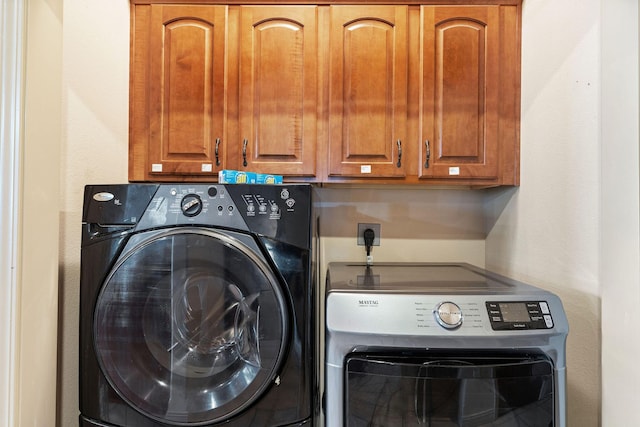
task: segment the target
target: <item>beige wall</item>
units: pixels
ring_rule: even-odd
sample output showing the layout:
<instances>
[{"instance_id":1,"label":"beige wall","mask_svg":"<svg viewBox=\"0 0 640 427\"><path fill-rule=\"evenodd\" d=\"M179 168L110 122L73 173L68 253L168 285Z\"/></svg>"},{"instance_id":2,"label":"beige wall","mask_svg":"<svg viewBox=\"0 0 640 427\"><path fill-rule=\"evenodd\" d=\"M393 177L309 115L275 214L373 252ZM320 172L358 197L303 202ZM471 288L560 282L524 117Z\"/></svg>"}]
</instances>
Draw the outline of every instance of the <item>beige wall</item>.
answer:
<instances>
[{"instance_id":1,"label":"beige wall","mask_svg":"<svg viewBox=\"0 0 640 427\"><path fill-rule=\"evenodd\" d=\"M484 216L482 206L483 192L463 190L438 190L426 191L415 189L344 188L336 187L317 189L317 199L320 224L322 271L327 263L335 261L349 261L366 262L365 247L357 245L357 223L375 223L381 225L380 246L374 246L372 250L373 261L406 262L429 261L463 261L473 263L480 266L484 266Z\"/></svg>"},{"instance_id":2,"label":"beige wall","mask_svg":"<svg viewBox=\"0 0 640 427\"><path fill-rule=\"evenodd\" d=\"M61 160L63 199L60 216L61 232L61 281L60 285L61 311L58 413L58 427L77 426L78 408L78 337L81 210L84 184L127 183L128 135L128 111L129 5L127 0L110 1L90 0L64 0L64 52L63 97L62 101L64 141Z\"/></svg>"},{"instance_id":3,"label":"beige wall","mask_svg":"<svg viewBox=\"0 0 640 427\"><path fill-rule=\"evenodd\" d=\"M525 1L523 9L521 161L521 187L516 191L495 190L488 193L486 202L487 214L486 264L488 268L549 289L557 293L563 301L570 325L567 349L568 381L568 417L570 426L597 426L600 415L600 342L599 243L600 178L598 161L600 141L599 115L600 89L600 0Z\"/></svg>"},{"instance_id":4,"label":"beige wall","mask_svg":"<svg viewBox=\"0 0 640 427\"><path fill-rule=\"evenodd\" d=\"M600 298L638 298L638 283L628 285L609 297L601 285L600 168L600 25L602 0L525 0L523 27L522 166L521 188L480 192L449 190L421 190L320 189L324 260L364 258L363 250L354 243L356 222L381 222L382 245L373 249L374 260L461 259L490 267L556 291L564 298L571 325L569 344L569 426L598 426L601 411L604 417L602 425L615 425L615 398L604 399L606 406L600 410ZM42 171L47 178L29 180L29 204L48 200L46 225L54 232L58 220L60 248L59 284L49 280L36 287L37 277L24 275L22 296L46 323L42 330L29 325L34 312L23 311L21 362L21 398L30 404L20 405L21 426L54 426L52 407L56 393L51 357L39 343L48 344L50 354L57 315L53 302L59 286L58 426L77 425L77 338L81 203L83 185L127 181L128 45L129 17L127 0L29 0L31 74L27 82L31 112L28 119L35 157L26 157L29 172ZM51 258L37 250L23 260L24 270L41 260L46 267ZM25 233L25 247L38 249L43 237L30 230ZM626 384L621 392L638 401L637 387ZM25 212L26 225L38 225L41 219ZM36 123L49 123L46 136L35 132ZM51 43L52 51L41 51L36 41ZM639 384L637 371L629 383ZM55 242L58 237L55 232L47 241ZM614 223L606 230L618 230ZM628 323L624 332L633 332ZM41 111L40 104L51 106Z\"/></svg>"}]
</instances>

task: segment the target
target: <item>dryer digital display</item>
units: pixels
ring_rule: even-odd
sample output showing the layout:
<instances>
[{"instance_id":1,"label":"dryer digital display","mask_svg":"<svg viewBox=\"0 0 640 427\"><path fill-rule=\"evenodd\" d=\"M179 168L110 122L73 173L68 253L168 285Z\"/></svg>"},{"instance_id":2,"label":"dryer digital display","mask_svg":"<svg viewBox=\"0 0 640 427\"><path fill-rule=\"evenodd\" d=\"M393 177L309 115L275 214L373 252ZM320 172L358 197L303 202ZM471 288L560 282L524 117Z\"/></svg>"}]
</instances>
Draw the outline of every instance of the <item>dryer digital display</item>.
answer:
<instances>
[{"instance_id":1,"label":"dryer digital display","mask_svg":"<svg viewBox=\"0 0 640 427\"><path fill-rule=\"evenodd\" d=\"M486 308L491 324L492 329L497 331L504 330L546 329L553 328L554 324L547 301L502 301L500 302L486 302Z\"/></svg>"}]
</instances>

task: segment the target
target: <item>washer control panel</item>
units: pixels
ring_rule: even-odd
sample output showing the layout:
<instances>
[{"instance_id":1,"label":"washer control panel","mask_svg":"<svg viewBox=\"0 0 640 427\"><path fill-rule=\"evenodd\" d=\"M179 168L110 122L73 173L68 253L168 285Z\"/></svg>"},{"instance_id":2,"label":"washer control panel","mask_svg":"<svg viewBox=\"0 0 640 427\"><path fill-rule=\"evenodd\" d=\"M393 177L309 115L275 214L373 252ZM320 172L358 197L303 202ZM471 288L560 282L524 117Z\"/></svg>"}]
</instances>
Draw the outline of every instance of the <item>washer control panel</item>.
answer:
<instances>
[{"instance_id":1,"label":"washer control panel","mask_svg":"<svg viewBox=\"0 0 640 427\"><path fill-rule=\"evenodd\" d=\"M554 325L550 310L549 305L546 301L493 301L486 302L486 307L490 322L493 330L514 330L537 329L551 329Z\"/></svg>"}]
</instances>

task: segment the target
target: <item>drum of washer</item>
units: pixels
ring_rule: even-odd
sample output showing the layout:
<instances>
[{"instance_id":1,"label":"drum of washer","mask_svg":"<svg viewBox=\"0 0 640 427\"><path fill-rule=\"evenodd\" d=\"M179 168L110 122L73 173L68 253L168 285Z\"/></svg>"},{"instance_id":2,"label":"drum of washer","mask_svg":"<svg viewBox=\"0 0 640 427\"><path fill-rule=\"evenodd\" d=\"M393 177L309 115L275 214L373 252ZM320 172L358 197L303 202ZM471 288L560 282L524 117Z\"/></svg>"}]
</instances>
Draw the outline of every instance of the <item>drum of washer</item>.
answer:
<instances>
[{"instance_id":1,"label":"drum of washer","mask_svg":"<svg viewBox=\"0 0 640 427\"><path fill-rule=\"evenodd\" d=\"M146 233L137 236L136 243L124 251L105 280L96 303L93 332L95 349L101 369L114 390L132 407L151 419L173 425L202 425L223 421L250 407L274 381L283 358L288 332L286 299L273 272L257 251L229 234L207 229L188 228Z\"/></svg>"}]
</instances>

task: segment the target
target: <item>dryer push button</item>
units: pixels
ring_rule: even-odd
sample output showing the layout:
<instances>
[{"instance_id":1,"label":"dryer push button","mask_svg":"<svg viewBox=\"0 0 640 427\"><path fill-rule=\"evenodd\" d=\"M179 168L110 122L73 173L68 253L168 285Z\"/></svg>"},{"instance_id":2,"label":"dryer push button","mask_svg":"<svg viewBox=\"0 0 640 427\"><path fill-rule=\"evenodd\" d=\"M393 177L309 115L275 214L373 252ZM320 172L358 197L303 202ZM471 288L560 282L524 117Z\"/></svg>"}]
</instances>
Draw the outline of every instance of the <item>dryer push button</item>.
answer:
<instances>
[{"instance_id":1,"label":"dryer push button","mask_svg":"<svg viewBox=\"0 0 640 427\"><path fill-rule=\"evenodd\" d=\"M539 329L550 329L554 327L554 323L551 314L548 302L544 301L497 301L493 302L486 302L487 313L491 323L492 329L497 331L508 330Z\"/></svg>"}]
</instances>

